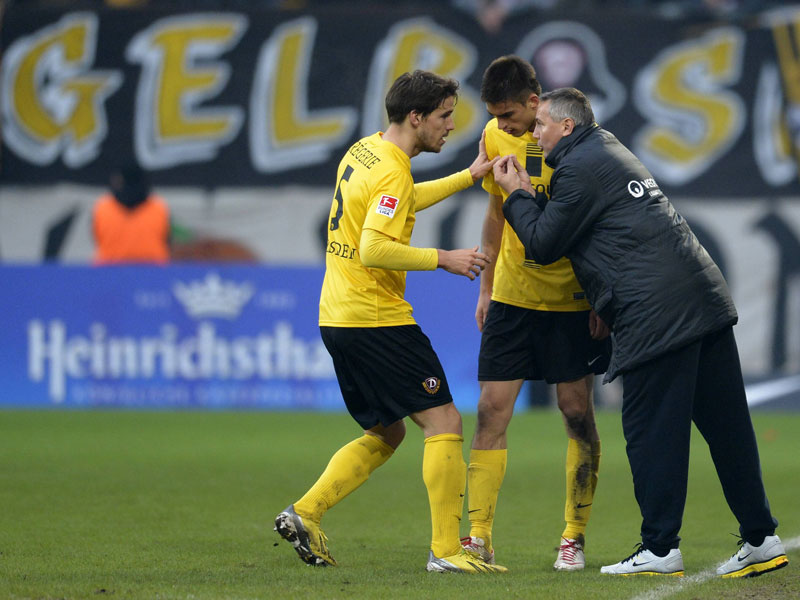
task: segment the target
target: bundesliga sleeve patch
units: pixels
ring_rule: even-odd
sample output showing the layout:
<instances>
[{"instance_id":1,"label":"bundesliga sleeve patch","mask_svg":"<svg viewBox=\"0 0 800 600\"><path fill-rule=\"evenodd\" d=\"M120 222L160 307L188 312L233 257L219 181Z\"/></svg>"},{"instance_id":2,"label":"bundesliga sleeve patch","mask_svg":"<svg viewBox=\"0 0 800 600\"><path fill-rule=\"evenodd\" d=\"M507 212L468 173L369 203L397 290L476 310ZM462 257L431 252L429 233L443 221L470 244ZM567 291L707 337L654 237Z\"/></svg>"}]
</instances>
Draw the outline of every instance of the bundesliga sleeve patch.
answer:
<instances>
[{"instance_id":1,"label":"bundesliga sleeve patch","mask_svg":"<svg viewBox=\"0 0 800 600\"><path fill-rule=\"evenodd\" d=\"M399 201L397 198L386 195L382 195L380 199L376 211L377 213L388 217L393 218L396 209Z\"/></svg>"}]
</instances>

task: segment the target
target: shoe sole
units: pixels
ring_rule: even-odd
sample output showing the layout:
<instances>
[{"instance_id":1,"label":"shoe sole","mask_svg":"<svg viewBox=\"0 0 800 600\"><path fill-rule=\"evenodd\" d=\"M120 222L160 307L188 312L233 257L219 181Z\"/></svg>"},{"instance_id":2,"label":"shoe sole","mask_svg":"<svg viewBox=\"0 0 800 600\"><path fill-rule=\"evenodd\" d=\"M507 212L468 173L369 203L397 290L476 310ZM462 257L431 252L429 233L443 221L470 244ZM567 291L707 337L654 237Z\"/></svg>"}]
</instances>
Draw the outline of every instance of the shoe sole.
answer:
<instances>
[{"instance_id":1,"label":"shoe sole","mask_svg":"<svg viewBox=\"0 0 800 600\"><path fill-rule=\"evenodd\" d=\"M315 554L311 549L308 537L301 523L295 523L295 515L286 512L282 512L276 517L274 530L285 540L291 544L303 562L309 565L323 567L336 564L331 563L324 558Z\"/></svg>"},{"instance_id":2,"label":"shoe sole","mask_svg":"<svg viewBox=\"0 0 800 600\"><path fill-rule=\"evenodd\" d=\"M426 571L430 572L443 573L450 572L461 573L462 571L456 568L449 568L443 565L431 562L427 562Z\"/></svg>"},{"instance_id":3,"label":"shoe sole","mask_svg":"<svg viewBox=\"0 0 800 600\"><path fill-rule=\"evenodd\" d=\"M627 573L607 573L601 571L601 574L606 575L621 576L625 577L645 575L643 576L661 576L684 577L684 571L679 571L667 573L662 572L646 571L635 572Z\"/></svg>"},{"instance_id":4,"label":"shoe sole","mask_svg":"<svg viewBox=\"0 0 800 600\"><path fill-rule=\"evenodd\" d=\"M466 561L475 569L471 570L462 569L457 566L439 559L434 560L429 560L426 567L426 571L430 572L445 573L461 573L465 574L482 573L491 573L500 574L508 572L506 568L495 565L491 565L484 563L478 562Z\"/></svg>"},{"instance_id":5,"label":"shoe sole","mask_svg":"<svg viewBox=\"0 0 800 600\"><path fill-rule=\"evenodd\" d=\"M475 570L466 570L455 567L450 568L434 563L428 562L426 569L429 572L444 573L458 573L463 574L484 573L501 574L506 572L490 565L480 565L473 563Z\"/></svg>"},{"instance_id":6,"label":"shoe sole","mask_svg":"<svg viewBox=\"0 0 800 600\"><path fill-rule=\"evenodd\" d=\"M585 565L554 565L553 568L556 571L575 571L584 570Z\"/></svg>"},{"instance_id":7,"label":"shoe sole","mask_svg":"<svg viewBox=\"0 0 800 600\"><path fill-rule=\"evenodd\" d=\"M779 556L759 563L751 564L739 570L726 574L720 576L723 578L746 578L759 576L766 573L780 569L788 565L788 559L786 555Z\"/></svg>"}]
</instances>

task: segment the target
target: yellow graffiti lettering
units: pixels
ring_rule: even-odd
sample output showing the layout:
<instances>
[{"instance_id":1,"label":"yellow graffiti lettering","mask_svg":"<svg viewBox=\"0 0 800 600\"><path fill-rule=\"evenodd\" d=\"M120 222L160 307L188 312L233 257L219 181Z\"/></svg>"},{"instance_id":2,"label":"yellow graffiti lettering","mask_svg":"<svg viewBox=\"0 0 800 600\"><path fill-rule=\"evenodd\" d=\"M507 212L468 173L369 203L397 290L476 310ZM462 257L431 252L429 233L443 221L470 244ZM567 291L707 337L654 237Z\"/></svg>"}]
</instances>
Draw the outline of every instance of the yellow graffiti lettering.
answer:
<instances>
[{"instance_id":1,"label":"yellow graffiti lettering","mask_svg":"<svg viewBox=\"0 0 800 600\"><path fill-rule=\"evenodd\" d=\"M42 139L51 139L59 136L62 128L49 111L43 106L39 97L39 87L37 83L36 71L44 55L61 47L66 60L73 61L80 57L80 53L75 54L75 44L82 50L85 33L84 27L74 26L66 30L58 31L44 38L40 43L36 44L22 60L14 82L14 106L20 121L33 135Z\"/></svg>"},{"instance_id":2,"label":"yellow graffiti lettering","mask_svg":"<svg viewBox=\"0 0 800 600\"><path fill-rule=\"evenodd\" d=\"M754 158L764 179L772 186L784 185L796 178L797 172L790 125L784 91L781 85L780 73L776 64L767 63L762 66L757 83L754 87L755 95L752 113Z\"/></svg>"},{"instance_id":3,"label":"yellow graffiti lettering","mask_svg":"<svg viewBox=\"0 0 800 600\"><path fill-rule=\"evenodd\" d=\"M310 44L308 27L296 26L286 30L279 52L277 77L273 89L273 121L275 125L275 138L278 145L306 139L325 139L339 136L346 127L346 119L339 116L315 116L298 114L298 107L307 104L300 82L306 79Z\"/></svg>"},{"instance_id":4,"label":"yellow graffiti lettering","mask_svg":"<svg viewBox=\"0 0 800 600\"><path fill-rule=\"evenodd\" d=\"M773 28L773 32L782 80L783 95L790 105L794 107L800 105L800 51L797 46L800 41L800 20L789 23L778 23ZM786 154L793 154L800 167L800 144L798 140L799 129L796 116L790 114L789 110L784 108L781 122L779 139L781 143L781 150Z\"/></svg>"},{"instance_id":5,"label":"yellow graffiti lettering","mask_svg":"<svg viewBox=\"0 0 800 600\"><path fill-rule=\"evenodd\" d=\"M164 168L175 165L208 160L216 156L221 146L233 139L238 133L244 118L242 108L235 106L212 106L209 101L222 91L230 78L231 68L229 64L214 59L237 43L246 29L247 19L242 15L216 14L191 14L161 19L134 37L126 52L130 60L140 62L143 66L137 94L135 136L136 153L141 163L149 168Z\"/></svg>"},{"instance_id":6,"label":"yellow graffiti lettering","mask_svg":"<svg viewBox=\"0 0 800 600\"><path fill-rule=\"evenodd\" d=\"M348 139L355 127L356 113L352 108L344 107L309 110L306 87L313 43L318 25L313 17L305 17L280 25L261 49L250 104L250 144L255 167L261 171L271 172L302 164L313 164L327 160L335 147Z\"/></svg>"},{"instance_id":7,"label":"yellow graffiti lettering","mask_svg":"<svg viewBox=\"0 0 800 600\"><path fill-rule=\"evenodd\" d=\"M152 39L153 48L160 48L163 59L161 74L156 90L158 113L158 133L163 139L201 137L217 137L228 132L233 125L233 117L229 115L204 115L197 112L187 113L184 108L184 100L188 97L205 97L212 96L223 87L228 78L227 71L218 65L202 67L192 65L193 45L208 44L218 47L226 47L237 34L234 23L201 22L177 25L159 32Z\"/></svg>"},{"instance_id":8,"label":"yellow graffiti lettering","mask_svg":"<svg viewBox=\"0 0 800 600\"><path fill-rule=\"evenodd\" d=\"M92 99L96 97L106 84L105 80L84 78L79 80L74 80L66 84L63 89L74 92L78 99L69 121L65 124L64 129L71 131L77 140L85 140L96 132L98 128L97 113L94 109Z\"/></svg>"},{"instance_id":9,"label":"yellow graffiti lettering","mask_svg":"<svg viewBox=\"0 0 800 600\"><path fill-rule=\"evenodd\" d=\"M672 183L683 182L695 176L708 166L734 143L744 126L744 109L740 98L723 87L736 81L741 71L743 39L741 33L733 29L722 29L663 52L653 67L648 68L641 80L648 81L640 100L645 116L657 121L659 125L647 127L639 137L637 150L645 153L656 166L652 169Z\"/></svg>"},{"instance_id":10,"label":"yellow graffiti lettering","mask_svg":"<svg viewBox=\"0 0 800 600\"><path fill-rule=\"evenodd\" d=\"M779 24L773 28L773 36L775 41L783 82L787 97L794 103L800 102L800 53L797 49L797 44L800 39L800 21L791 23Z\"/></svg>"},{"instance_id":11,"label":"yellow graffiti lettering","mask_svg":"<svg viewBox=\"0 0 800 600\"><path fill-rule=\"evenodd\" d=\"M102 103L122 82L119 74L112 72L88 71L94 59L97 24L94 15L78 13L65 17L54 25L49 26L29 36L18 39L11 45L3 59L3 70L10 74L10 85L4 89L6 126L5 137L10 147L36 164L49 164L62 152L66 163L72 166L84 164L97 155L100 142L106 133L106 118Z\"/></svg>"}]
</instances>

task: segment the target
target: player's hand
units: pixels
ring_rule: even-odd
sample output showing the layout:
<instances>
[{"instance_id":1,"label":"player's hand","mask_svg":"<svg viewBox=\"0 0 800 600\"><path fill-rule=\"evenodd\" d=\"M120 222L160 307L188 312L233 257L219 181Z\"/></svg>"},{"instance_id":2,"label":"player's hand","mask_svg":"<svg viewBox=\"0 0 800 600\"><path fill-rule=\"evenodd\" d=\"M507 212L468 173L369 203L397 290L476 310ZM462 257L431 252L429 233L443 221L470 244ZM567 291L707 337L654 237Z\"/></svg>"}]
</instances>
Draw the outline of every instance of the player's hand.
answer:
<instances>
[{"instance_id":1,"label":"player's hand","mask_svg":"<svg viewBox=\"0 0 800 600\"><path fill-rule=\"evenodd\" d=\"M481 271L489 264L490 260L487 254L478 251L478 245L471 249L459 249L450 251L438 249L438 266L451 273L465 276L472 280L479 276Z\"/></svg>"},{"instance_id":2,"label":"player's hand","mask_svg":"<svg viewBox=\"0 0 800 600\"><path fill-rule=\"evenodd\" d=\"M519 189L522 189L535 196L535 193L530 182L530 177L515 155L508 155L501 158L494 164L493 171L495 181L509 194Z\"/></svg>"},{"instance_id":3,"label":"player's hand","mask_svg":"<svg viewBox=\"0 0 800 600\"><path fill-rule=\"evenodd\" d=\"M485 129L481 135L479 143L479 151L477 156L469 168L469 170L474 182L475 182L482 178L491 171L494 165L499 160L499 156L489 161L485 145Z\"/></svg>"},{"instance_id":4,"label":"player's hand","mask_svg":"<svg viewBox=\"0 0 800 600\"><path fill-rule=\"evenodd\" d=\"M594 310L591 310L589 314L589 327L590 335L593 339L598 340L604 339L610 335L610 329Z\"/></svg>"},{"instance_id":5,"label":"player's hand","mask_svg":"<svg viewBox=\"0 0 800 600\"><path fill-rule=\"evenodd\" d=\"M484 324L488 314L488 310L491 299L491 292L485 292L481 291L479 294L475 317L477 325L479 331L482 332Z\"/></svg>"}]
</instances>

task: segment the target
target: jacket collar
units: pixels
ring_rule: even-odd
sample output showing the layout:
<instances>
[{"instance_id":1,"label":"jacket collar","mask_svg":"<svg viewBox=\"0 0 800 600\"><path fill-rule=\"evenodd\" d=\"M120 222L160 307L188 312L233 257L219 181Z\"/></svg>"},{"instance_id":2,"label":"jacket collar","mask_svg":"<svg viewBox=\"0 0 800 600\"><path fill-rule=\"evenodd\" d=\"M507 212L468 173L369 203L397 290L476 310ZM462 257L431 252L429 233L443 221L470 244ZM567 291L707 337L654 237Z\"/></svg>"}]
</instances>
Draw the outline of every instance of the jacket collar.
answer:
<instances>
[{"instance_id":1,"label":"jacket collar","mask_svg":"<svg viewBox=\"0 0 800 600\"><path fill-rule=\"evenodd\" d=\"M545 160L545 163L552 168L555 168L565 154L570 152L573 147L581 142L585 138L597 130L599 130L599 126L595 123L592 124L575 127L572 133L568 136L562 138L556 145L552 151Z\"/></svg>"}]
</instances>

